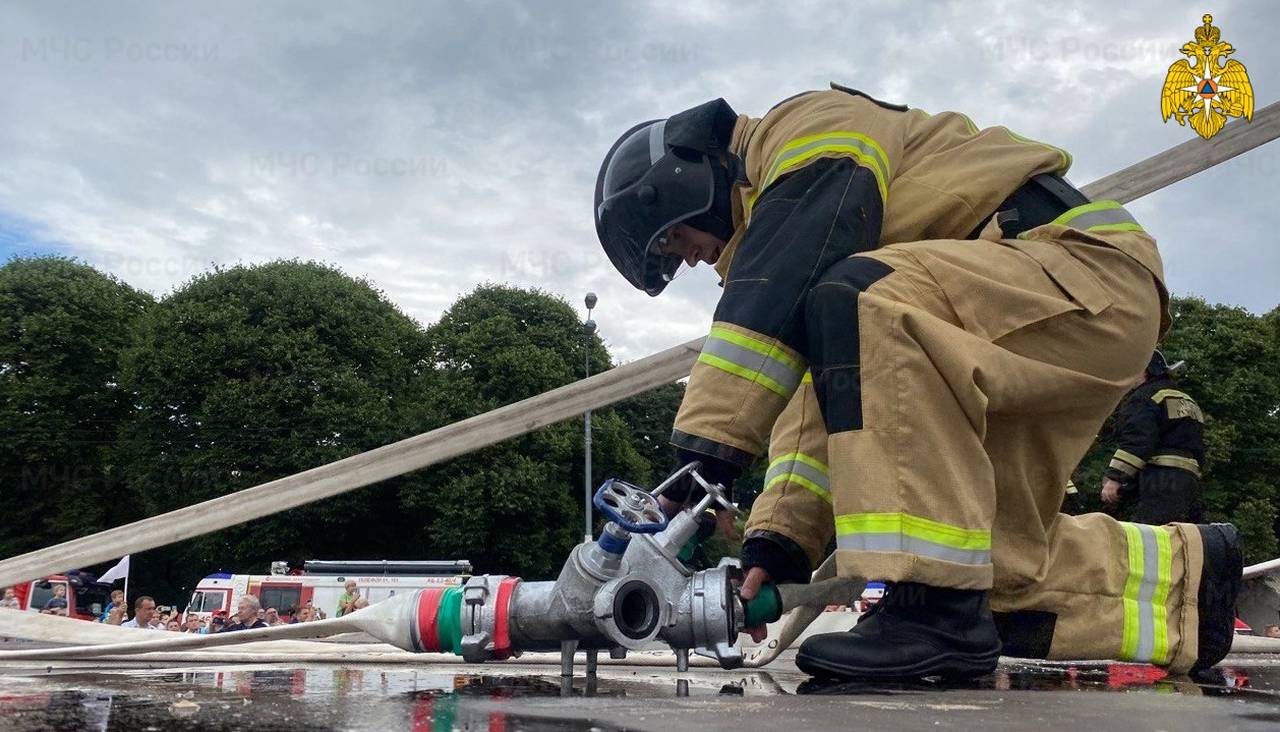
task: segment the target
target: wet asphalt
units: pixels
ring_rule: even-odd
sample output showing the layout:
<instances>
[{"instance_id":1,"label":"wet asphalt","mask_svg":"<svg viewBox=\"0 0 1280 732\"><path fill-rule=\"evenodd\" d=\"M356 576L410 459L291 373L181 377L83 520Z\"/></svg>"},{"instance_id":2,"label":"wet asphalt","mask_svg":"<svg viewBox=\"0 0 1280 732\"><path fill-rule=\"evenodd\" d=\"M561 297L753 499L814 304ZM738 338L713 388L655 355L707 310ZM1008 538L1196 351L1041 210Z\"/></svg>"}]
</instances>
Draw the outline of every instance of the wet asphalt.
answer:
<instances>
[{"instance_id":1,"label":"wet asphalt","mask_svg":"<svg viewBox=\"0 0 1280 732\"><path fill-rule=\"evenodd\" d=\"M1222 666L1197 679L1169 677L1154 667L1129 664L1068 665L1003 662L995 675L963 684L815 683L786 663L771 671L727 671L696 669L683 675L667 669L602 667L596 677L561 678L556 668L507 664L484 666L236 666L151 669L0 667L0 730L402 730L571 731L724 729L785 731L846 729L1119 730L1280 730L1280 663L1247 661Z\"/></svg>"}]
</instances>

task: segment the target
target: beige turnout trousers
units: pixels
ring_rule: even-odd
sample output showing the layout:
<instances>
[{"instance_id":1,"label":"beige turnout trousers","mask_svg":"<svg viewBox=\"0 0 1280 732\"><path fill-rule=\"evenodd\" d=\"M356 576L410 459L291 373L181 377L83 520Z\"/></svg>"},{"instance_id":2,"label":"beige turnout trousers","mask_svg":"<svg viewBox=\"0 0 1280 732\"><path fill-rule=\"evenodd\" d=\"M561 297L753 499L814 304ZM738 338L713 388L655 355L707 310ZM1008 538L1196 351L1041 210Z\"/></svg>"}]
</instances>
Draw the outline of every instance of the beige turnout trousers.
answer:
<instances>
[{"instance_id":1,"label":"beige turnout trousers","mask_svg":"<svg viewBox=\"0 0 1280 732\"><path fill-rule=\"evenodd\" d=\"M1068 478L1104 421L1144 367L1160 333L1164 307L1153 271L1112 244L1131 252L1150 247L1146 262L1157 261L1154 242L1138 229L1089 231L1049 224L1013 240L948 240L895 244L850 259L876 259L888 272L847 290L857 303L855 322L826 325L848 329L839 336L858 340L857 359L843 373L860 381L861 427L828 435L812 383L807 377L773 428L765 488L753 508L747 531L772 530L793 539L816 566L834 532L840 573L887 581L916 581L938 586L989 590L993 611L1006 614L1000 630L1026 637L1006 646L1037 647L1046 658L1111 658L1152 662L1180 670L1189 669L1197 653L1196 596L1202 559L1200 535L1193 525L1148 526L1122 523L1100 513L1076 517L1058 513Z\"/></svg>"}]
</instances>

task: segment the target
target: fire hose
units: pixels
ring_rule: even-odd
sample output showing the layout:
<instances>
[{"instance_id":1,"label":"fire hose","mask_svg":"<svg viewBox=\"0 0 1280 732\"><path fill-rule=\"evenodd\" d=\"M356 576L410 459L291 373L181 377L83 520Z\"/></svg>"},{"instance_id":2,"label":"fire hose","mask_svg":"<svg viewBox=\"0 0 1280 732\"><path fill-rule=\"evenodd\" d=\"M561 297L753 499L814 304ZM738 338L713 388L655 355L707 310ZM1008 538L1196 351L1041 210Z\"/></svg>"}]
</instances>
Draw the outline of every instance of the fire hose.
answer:
<instances>
[{"instance_id":1,"label":"fire hose","mask_svg":"<svg viewBox=\"0 0 1280 732\"><path fill-rule=\"evenodd\" d=\"M809 585L764 585L756 597L745 601L736 590L741 571L731 559L712 569L692 571L680 559L681 551L698 532L698 517L714 505L735 510L719 486L706 483L693 463L676 471L651 492L615 478L603 483L593 501L608 520L597 539L574 547L555 581L527 581L507 575L477 575L459 587L423 589L383 601L342 617L306 623L208 635L183 635L143 640L0 652L0 661L28 659L79 659L216 647L272 640L312 639L359 631L400 649L420 654L454 654L470 664L559 651L563 674L572 675L575 651L586 651L588 670L593 670L602 649L619 662L630 652L666 645L675 652L678 670L688 669L691 651L724 668L762 667L779 657L829 605L847 605L862 594L865 579L837 576L834 554L816 570ZM704 498L667 519L656 498L686 473L704 489ZM775 622L786 615L775 640L761 653L747 660L736 642L743 629ZM1279 639L1246 638L1232 646L1240 652L1280 653ZM1280 559L1247 568L1244 574L1257 576L1280 569Z\"/></svg>"},{"instance_id":2,"label":"fire hose","mask_svg":"<svg viewBox=\"0 0 1280 732\"><path fill-rule=\"evenodd\" d=\"M765 585L754 599L745 602L735 589L740 571L732 560L711 569L690 571L679 558L682 549L698 532L698 517L714 504L734 510L719 486L706 483L693 463L675 472L651 492L617 479L604 482L593 502L608 519L598 538L575 546L555 581L533 582L506 575L474 575L462 587L430 588L390 599L340 618L225 634L173 637L96 645L0 652L0 661L27 658L82 658L221 646L267 640L315 638L350 632L364 632L401 649L417 653L453 653L468 662L501 660L529 652L560 651L562 662L571 668L574 651L586 650L590 666L602 649L615 659L664 643L675 651L680 669L688 668L690 650L726 668L765 666L786 649L828 604L847 604L862 593L863 580L835 577L835 559L824 562L809 585ZM787 611L792 611L774 644L759 656L745 660L736 642L741 629L776 621ZM704 498L667 519L656 498L686 473L704 488Z\"/></svg>"}]
</instances>

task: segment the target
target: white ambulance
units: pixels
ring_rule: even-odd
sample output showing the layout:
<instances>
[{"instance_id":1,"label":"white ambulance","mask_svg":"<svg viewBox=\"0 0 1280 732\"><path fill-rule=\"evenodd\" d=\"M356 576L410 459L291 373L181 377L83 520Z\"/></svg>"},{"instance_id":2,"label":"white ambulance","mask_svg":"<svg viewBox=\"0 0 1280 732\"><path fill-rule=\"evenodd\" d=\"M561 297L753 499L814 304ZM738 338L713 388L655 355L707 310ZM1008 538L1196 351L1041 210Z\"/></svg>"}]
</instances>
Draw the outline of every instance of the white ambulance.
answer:
<instances>
[{"instance_id":1,"label":"white ambulance","mask_svg":"<svg viewBox=\"0 0 1280 732\"><path fill-rule=\"evenodd\" d=\"M257 596L263 609L276 608L284 620L291 620L294 612L308 603L324 612L326 617L336 617L339 599L348 580L355 581L362 596L372 604L393 596L422 588L461 586L471 574L472 567L468 560L440 561L404 561L370 560L337 561L314 560L305 562L301 572L291 571L284 562L272 562L271 574L261 575L221 573L211 574L199 582L191 598L188 611L205 618L215 613L234 616L240 598L246 595Z\"/></svg>"}]
</instances>

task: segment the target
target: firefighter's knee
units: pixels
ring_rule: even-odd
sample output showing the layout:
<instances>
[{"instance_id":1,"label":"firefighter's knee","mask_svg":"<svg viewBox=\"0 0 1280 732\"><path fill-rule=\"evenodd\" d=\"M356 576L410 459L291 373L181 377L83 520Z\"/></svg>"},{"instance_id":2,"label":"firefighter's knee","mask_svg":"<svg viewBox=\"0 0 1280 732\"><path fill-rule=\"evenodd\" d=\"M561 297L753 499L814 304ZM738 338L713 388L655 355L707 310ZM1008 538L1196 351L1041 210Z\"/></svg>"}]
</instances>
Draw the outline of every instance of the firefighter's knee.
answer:
<instances>
[{"instance_id":1,"label":"firefighter's knee","mask_svg":"<svg viewBox=\"0 0 1280 732\"><path fill-rule=\"evenodd\" d=\"M840 261L825 271L809 294L806 303L806 328L808 339L810 367L819 404L829 434L861 428L860 349L858 319L858 301L861 294L893 270L888 264L867 257L853 256Z\"/></svg>"},{"instance_id":2,"label":"firefighter's knee","mask_svg":"<svg viewBox=\"0 0 1280 732\"><path fill-rule=\"evenodd\" d=\"M837 350L835 341L851 341L856 349L858 299L862 292L893 271L892 267L876 259L856 255L841 260L827 269L809 293L806 303L806 326L810 349L810 360L819 364L836 363ZM854 326L850 338L850 325Z\"/></svg>"}]
</instances>

